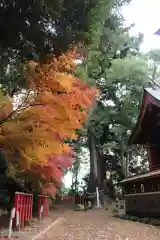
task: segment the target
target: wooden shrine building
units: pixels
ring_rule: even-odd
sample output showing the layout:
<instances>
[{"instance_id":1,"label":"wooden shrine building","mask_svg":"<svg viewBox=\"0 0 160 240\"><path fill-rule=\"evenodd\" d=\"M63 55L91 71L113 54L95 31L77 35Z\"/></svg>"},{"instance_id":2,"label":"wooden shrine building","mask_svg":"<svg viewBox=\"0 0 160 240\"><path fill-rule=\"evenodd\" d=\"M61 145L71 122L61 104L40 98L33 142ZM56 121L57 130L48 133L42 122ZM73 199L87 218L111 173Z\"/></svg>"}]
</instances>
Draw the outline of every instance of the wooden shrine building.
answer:
<instances>
[{"instance_id":1,"label":"wooden shrine building","mask_svg":"<svg viewBox=\"0 0 160 240\"><path fill-rule=\"evenodd\" d=\"M160 87L155 87L153 88L146 88L144 91L143 99L137 123L130 137L129 141L129 145L136 144L142 145L146 146L146 148L148 155L149 171L145 173L138 175L128 177L121 181L122 186L124 191L126 207L126 213L132 215L142 216L147 217L160 217Z\"/></svg>"}]
</instances>

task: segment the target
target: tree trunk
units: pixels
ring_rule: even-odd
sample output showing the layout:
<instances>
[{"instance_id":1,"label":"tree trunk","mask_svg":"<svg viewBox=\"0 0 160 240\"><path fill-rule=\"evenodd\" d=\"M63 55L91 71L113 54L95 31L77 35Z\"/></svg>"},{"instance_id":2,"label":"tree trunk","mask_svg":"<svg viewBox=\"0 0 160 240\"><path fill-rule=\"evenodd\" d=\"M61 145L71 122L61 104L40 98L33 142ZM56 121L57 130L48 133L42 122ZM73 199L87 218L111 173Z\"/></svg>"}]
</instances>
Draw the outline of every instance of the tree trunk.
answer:
<instances>
[{"instance_id":1,"label":"tree trunk","mask_svg":"<svg viewBox=\"0 0 160 240\"><path fill-rule=\"evenodd\" d=\"M130 176L129 175L129 163L131 159L131 150L129 149L127 149L127 153L126 162L126 177Z\"/></svg>"},{"instance_id":2,"label":"tree trunk","mask_svg":"<svg viewBox=\"0 0 160 240\"><path fill-rule=\"evenodd\" d=\"M99 192L99 196L97 200L96 195L96 188L97 186L99 191L103 189L104 171L105 169L104 164L103 157L96 146L95 139L94 135L92 134L88 131L88 144L90 155L90 177L88 187L88 192L91 193L95 193L95 197L93 201L92 200L93 205L97 205L99 207L98 199L102 204L103 200L103 194Z\"/></svg>"},{"instance_id":3,"label":"tree trunk","mask_svg":"<svg viewBox=\"0 0 160 240\"><path fill-rule=\"evenodd\" d=\"M106 166L104 154L100 152L98 148L96 149L97 153L97 157L98 173L98 183L100 187L100 189L103 189L103 183L105 178L106 172Z\"/></svg>"},{"instance_id":4,"label":"tree trunk","mask_svg":"<svg viewBox=\"0 0 160 240\"><path fill-rule=\"evenodd\" d=\"M79 166L76 166L72 172L72 182L71 189L77 192L78 190L78 180Z\"/></svg>"},{"instance_id":5,"label":"tree trunk","mask_svg":"<svg viewBox=\"0 0 160 240\"><path fill-rule=\"evenodd\" d=\"M76 168L75 177L75 189L77 193L78 191L78 176L79 168Z\"/></svg>"},{"instance_id":6,"label":"tree trunk","mask_svg":"<svg viewBox=\"0 0 160 240\"><path fill-rule=\"evenodd\" d=\"M121 164L121 166L122 174L125 179L126 176L126 159L124 155L125 151L124 146L123 148L123 144L120 150Z\"/></svg>"},{"instance_id":7,"label":"tree trunk","mask_svg":"<svg viewBox=\"0 0 160 240\"><path fill-rule=\"evenodd\" d=\"M97 154L96 150L95 139L92 133L91 134L89 130L88 133L88 146L90 154L90 177L88 187L88 191L92 193L96 191L97 181L98 176L97 161Z\"/></svg>"}]
</instances>

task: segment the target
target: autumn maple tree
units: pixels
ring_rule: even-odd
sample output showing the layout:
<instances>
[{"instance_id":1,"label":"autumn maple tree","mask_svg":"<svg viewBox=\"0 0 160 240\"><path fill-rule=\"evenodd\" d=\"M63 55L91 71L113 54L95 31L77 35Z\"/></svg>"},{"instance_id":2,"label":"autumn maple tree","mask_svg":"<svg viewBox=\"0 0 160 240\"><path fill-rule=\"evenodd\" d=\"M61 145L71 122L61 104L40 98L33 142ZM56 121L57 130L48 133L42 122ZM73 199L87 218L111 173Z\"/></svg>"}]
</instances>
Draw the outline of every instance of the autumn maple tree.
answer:
<instances>
[{"instance_id":1,"label":"autumn maple tree","mask_svg":"<svg viewBox=\"0 0 160 240\"><path fill-rule=\"evenodd\" d=\"M0 143L1 149L10 163L21 177L26 175L30 182L36 177L39 184L45 193L51 193L55 192L56 188L60 186L61 179L66 168L71 167L74 152L67 140L77 138L76 130L81 129L87 118L88 112L91 105L96 94L96 90L90 88L82 81L76 77L74 73L76 68L72 54L66 54L57 58L52 56L48 60L45 64L41 65L35 62L28 62L24 67L24 75L27 80L27 88L23 90L16 100L16 103L8 96L1 91L0 96Z\"/></svg>"}]
</instances>

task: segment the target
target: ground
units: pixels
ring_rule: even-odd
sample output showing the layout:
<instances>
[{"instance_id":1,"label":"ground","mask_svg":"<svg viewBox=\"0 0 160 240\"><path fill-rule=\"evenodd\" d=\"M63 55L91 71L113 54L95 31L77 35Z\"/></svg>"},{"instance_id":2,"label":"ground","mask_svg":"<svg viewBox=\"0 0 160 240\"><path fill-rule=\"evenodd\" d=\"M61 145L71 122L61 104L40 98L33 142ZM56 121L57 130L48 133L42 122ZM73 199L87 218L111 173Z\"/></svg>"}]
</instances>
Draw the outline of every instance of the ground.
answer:
<instances>
[{"instance_id":1,"label":"ground","mask_svg":"<svg viewBox=\"0 0 160 240\"><path fill-rule=\"evenodd\" d=\"M50 240L100 240L104 239L111 240L156 240L160 239L160 229L149 225L127 221L119 219L113 217L105 211L101 209L97 209L91 211L83 212L79 212L68 210L63 212L63 216L65 220L64 222L53 227L43 239Z\"/></svg>"},{"instance_id":2,"label":"ground","mask_svg":"<svg viewBox=\"0 0 160 240\"><path fill-rule=\"evenodd\" d=\"M98 209L90 210L86 212L74 211L70 208L66 208L61 205L60 207L55 209L50 212L49 217L44 220L43 222L39 223L38 219L35 219L31 226L26 227L24 231L17 232L13 233L13 236L19 236L18 240L19 239L27 240L30 239L39 240L41 239L50 240L106 240L104 239L111 240L160 240L160 227L156 227L145 224L139 223L119 219L113 217L112 211L106 211L103 209ZM44 235L38 236L35 238L33 237L44 231L44 230L53 223L52 228L46 233ZM4 236L8 234L8 230L3 231L3 233L1 229L0 234L0 238L2 240L1 235ZM56 225L57 219L62 219L62 221L59 221Z\"/></svg>"}]
</instances>

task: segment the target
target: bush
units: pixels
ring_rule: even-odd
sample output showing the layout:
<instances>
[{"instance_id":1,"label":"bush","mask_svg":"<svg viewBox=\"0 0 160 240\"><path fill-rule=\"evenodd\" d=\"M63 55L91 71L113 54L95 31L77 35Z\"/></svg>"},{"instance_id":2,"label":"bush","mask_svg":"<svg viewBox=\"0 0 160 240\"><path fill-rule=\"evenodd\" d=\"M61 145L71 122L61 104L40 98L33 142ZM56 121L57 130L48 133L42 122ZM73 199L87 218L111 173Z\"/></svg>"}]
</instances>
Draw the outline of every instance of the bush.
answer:
<instances>
[{"instance_id":1,"label":"bush","mask_svg":"<svg viewBox=\"0 0 160 240\"><path fill-rule=\"evenodd\" d=\"M160 219L145 218L140 218L136 216L126 215L121 216L117 214L115 214L114 217L119 218L124 220L128 220L131 221L145 223L143 224L148 224L156 226L160 226Z\"/></svg>"}]
</instances>

